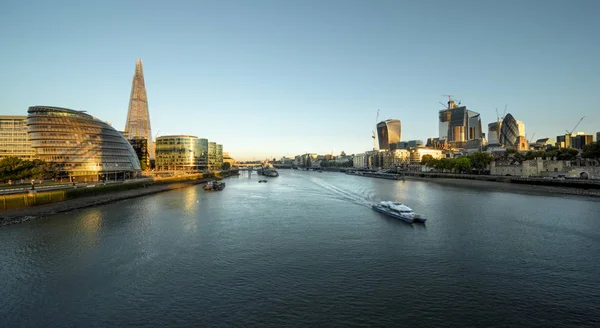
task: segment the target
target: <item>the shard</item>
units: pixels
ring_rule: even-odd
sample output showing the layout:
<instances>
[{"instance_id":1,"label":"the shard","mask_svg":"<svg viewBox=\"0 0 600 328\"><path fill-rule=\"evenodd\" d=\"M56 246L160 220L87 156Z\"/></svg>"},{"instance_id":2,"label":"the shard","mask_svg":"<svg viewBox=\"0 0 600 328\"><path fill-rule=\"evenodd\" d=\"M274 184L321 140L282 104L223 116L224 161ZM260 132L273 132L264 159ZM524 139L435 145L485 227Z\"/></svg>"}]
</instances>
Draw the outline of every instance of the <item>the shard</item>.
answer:
<instances>
[{"instance_id":1,"label":"the shard","mask_svg":"<svg viewBox=\"0 0 600 328\"><path fill-rule=\"evenodd\" d=\"M154 158L154 153L147 97L145 86L142 63L141 59L137 59L136 66L133 78L128 111L125 129L125 136L128 140L135 139L147 139L148 151L150 158Z\"/></svg>"}]
</instances>

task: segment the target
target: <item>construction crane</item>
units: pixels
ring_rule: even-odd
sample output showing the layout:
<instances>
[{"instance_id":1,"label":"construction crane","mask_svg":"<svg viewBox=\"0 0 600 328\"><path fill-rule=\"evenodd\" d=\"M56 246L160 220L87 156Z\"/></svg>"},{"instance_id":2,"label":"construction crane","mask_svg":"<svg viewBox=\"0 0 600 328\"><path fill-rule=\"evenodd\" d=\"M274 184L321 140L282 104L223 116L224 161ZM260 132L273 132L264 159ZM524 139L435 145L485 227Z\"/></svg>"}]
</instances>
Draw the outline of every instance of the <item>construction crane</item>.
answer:
<instances>
[{"instance_id":1,"label":"construction crane","mask_svg":"<svg viewBox=\"0 0 600 328\"><path fill-rule=\"evenodd\" d=\"M571 131L570 133L567 129L566 131L568 135L572 135L572 134L582 121L585 117L584 115L578 122L575 126Z\"/></svg>"},{"instance_id":2,"label":"construction crane","mask_svg":"<svg viewBox=\"0 0 600 328\"><path fill-rule=\"evenodd\" d=\"M529 141L530 145L532 142L533 138L534 138L536 133L534 133Z\"/></svg>"},{"instance_id":3,"label":"construction crane","mask_svg":"<svg viewBox=\"0 0 600 328\"><path fill-rule=\"evenodd\" d=\"M453 99L451 98L455 96L453 95L447 94L449 95L443 95L441 96L448 97L448 101L450 101Z\"/></svg>"},{"instance_id":4,"label":"construction crane","mask_svg":"<svg viewBox=\"0 0 600 328\"><path fill-rule=\"evenodd\" d=\"M376 141L376 134L375 130L378 122L379 113L379 109L378 109L376 117L375 125L375 129L372 131L373 145L373 150L377 150Z\"/></svg>"}]
</instances>

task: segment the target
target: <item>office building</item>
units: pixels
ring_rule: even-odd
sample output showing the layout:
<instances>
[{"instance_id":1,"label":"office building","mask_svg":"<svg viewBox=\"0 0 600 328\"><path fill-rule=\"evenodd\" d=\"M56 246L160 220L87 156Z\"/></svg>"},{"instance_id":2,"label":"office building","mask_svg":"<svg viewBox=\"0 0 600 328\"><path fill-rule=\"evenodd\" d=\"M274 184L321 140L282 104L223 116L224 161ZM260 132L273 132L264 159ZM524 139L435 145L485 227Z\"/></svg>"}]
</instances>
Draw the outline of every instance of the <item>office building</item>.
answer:
<instances>
[{"instance_id":1,"label":"office building","mask_svg":"<svg viewBox=\"0 0 600 328\"><path fill-rule=\"evenodd\" d=\"M600 132L597 132L596 135L596 142L600 142Z\"/></svg>"},{"instance_id":2,"label":"office building","mask_svg":"<svg viewBox=\"0 0 600 328\"><path fill-rule=\"evenodd\" d=\"M135 152L140 162L141 168L142 170L151 169L151 161L149 151L148 142L147 138L136 137L128 140Z\"/></svg>"},{"instance_id":3,"label":"office building","mask_svg":"<svg viewBox=\"0 0 600 328\"><path fill-rule=\"evenodd\" d=\"M82 111L46 106L33 106L28 109L27 127L29 139L39 159L54 163L61 172L61 177L66 177L76 182L85 181L97 181L126 179L138 176L141 172L140 164L136 154L130 143L117 131L106 123Z\"/></svg>"},{"instance_id":4,"label":"office building","mask_svg":"<svg viewBox=\"0 0 600 328\"><path fill-rule=\"evenodd\" d=\"M223 155L223 162L225 163L229 163L231 167L232 166L235 165L236 162L235 159L232 158L228 152L224 152ZM293 160L292 161L293 163ZM291 162L290 163L291 165Z\"/></svg>"},{"instance_id":5,"label":"office building","mask_svg":"<svg viewBox=\"0 0 600 328\"><path fill-rule=\"evenodd\" d=\"M401 141L401 121L396 119L390 119L377 123L377 134L379 142L379 150L393 150L397 148L397 144Z\"/></svg>"},{"instance_id":6,"label":"office building","mask_svg":"<svg viewBox=\"0 0 600 328\"><path fill-rule=\"evenodd\" d=\"M131 140L135 138L147 140L148 153L151 159L154 159L154 148L148 106L142 63L141 59L136 60L136 66L133 78L126 124L124 133L127 140Z\"/></svg>"},{"instance_id":7,"label":"office building","mask_svg":"<svg viewBox=\"0 0 600 328\"><path fill-rule=\"evenodd\" d=\"M468 110L466 106L457 106L453 100L449 100L447 109L439 111L439 138L447 140L451 147L456 148L462 148L470 140L483 139L481 124L480 114L474 111Z\"/></svg>"},{"instance_id":8,"label":"office building","mask_svg":"<svg viewBox=\"0 0 600 328\"><path fill-rule=\"evenodd\" d=\"M17 157L24 160L32 160L35 156L35 151L31 146L27 132L27 116L0 116L0 159L7 157Z\"/></svg>"},{"instance_id":9,"label":"office building","mask_svg":"<svg viewBox=\"0 0 600 328\"><path fill-rule=\"evenodd\" d=\"M495 122L488 124L488 132L487 137L488 145L493 146L499 146L500 144L499 139L500 141L500 132L502 124L501 120L500 122Z\"/></svg>"},{"instance_id":10,"label":"office building","mask_svg":"<svg viewBox=\"0 0 600 328\"><path fill-rule=\"evenodd\" d=\"M579 149L583 149L584 146L593 142L593 135L587 135L583 133L578 133L577 135L573 136L571 136L571 142L572 148Z\"/></svg>"},{"instance_id":11,"label":"office building","mask_svg":"<svg viewBox=\"0 0 600 328\"><path fill-rule=\"evenodd\" d=\"M396 149L408 149L412 148L423 147L424 145L423 141L421 140L411 140L407 141L402 141L398 142Z\"/></svg>"},{"instance_id":12,"label":"office building","mask_svg":"<svg viewBox=\"0 0 600 328\"><path fill-rule=\"evenodd\" d=\"M205 170L208 162L207 158L208 154L207 149L207 139L201 139L195 136L181 135L168 135L166 136L161 136L156 139L156 171L187 171L189 172Z\"/></svg>"},{"instance_id":13,"label":"office building","mask_svg":"<svg viewBox=\"0 0 600 328\"><path fill-rule=\"evenodd\" d=\"M217 170L220 170L222 168L223 160L223 145L219 144L216 144L216 164Z\"/></svg>"},{"instance_id":14,"label":"office building","mask_svg":"<svg viewBox=\"0 0 600 328\"><path fill-rule=\"evenodd\" d=\"M550 138L541 138L537 140L533 146L535 150L545 150L549 148L550 147L554 147L556 143L556 142L554 139Z\"/></svg>"},{"instance_id":15,"label":"office building","mask_svg":"<svg viewBox=\"0 0 600 328\"><path fill-rule=\"evenodd\" d=\"M509 112L504 118L501 125L500 132L500 137L499 142L503 147L508 148L518 148L515 146L520 135L521 136L524 136L525 128L524 124L520 121L517 121Z\"/></svg>"}]
</instances>

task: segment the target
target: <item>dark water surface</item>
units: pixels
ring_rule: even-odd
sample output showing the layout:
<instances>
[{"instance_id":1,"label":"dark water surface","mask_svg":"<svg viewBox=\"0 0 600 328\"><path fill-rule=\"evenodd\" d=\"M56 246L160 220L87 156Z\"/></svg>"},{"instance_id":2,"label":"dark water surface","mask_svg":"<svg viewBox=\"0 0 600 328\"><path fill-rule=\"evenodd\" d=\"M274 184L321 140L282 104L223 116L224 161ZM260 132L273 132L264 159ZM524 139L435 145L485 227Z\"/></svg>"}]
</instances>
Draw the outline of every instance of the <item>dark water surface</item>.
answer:
<instances>
[{"instance_id":1,"label":"dark water surface","mask_svg":"<svg viewBox=\"0 0 600 328\"><path fill-rule=\"evenodd\" d=\"M592 198L524 195L445 186L419 181L391 181L329 173L281 171L281 176L259 185L257 175L226 179L227 186L223 192L205 192L199 186L128 200L0 229L0 327L189 327L413 327L600 326L600 201ZM384 200L402 201L428 217L426 226L405 224L370 210L369 203Z\"/></svg>"}]
</instances>

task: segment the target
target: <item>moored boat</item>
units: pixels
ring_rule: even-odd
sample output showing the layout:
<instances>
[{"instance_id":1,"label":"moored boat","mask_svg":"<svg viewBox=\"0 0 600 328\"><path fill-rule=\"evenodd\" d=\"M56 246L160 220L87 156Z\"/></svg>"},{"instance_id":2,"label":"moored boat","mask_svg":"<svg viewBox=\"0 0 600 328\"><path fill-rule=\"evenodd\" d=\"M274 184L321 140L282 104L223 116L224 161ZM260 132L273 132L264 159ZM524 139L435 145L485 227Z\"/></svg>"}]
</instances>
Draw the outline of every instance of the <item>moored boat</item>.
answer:
<instances>
[{"instance_id":1,"label":"moored boat","mask_svg":"<svg viewBox=\"0 0 600 328\"><path fill-rule=\"evenodd\" d=\"M403 204L390 201L383 201L378 204L373 204L372 209L379 212L387 215L401 220L408 223L412 223L414 222L419 223L423 223L427 220L419 214L415 213L411 208Z\"/></svg>"},{"instance_id":2,"label":"moored boat","mask_svg":"<svg viewBox=\"0 0 600 328\"><path fill-rule=\"evenodd\" d=\"M212 181L207 182L205 186L204 185L204 190L211 191L219 191L224 189L225 188L225 184L224 182L220 182L216 180L212 180Z\"/></svg>"}]
</instances>

